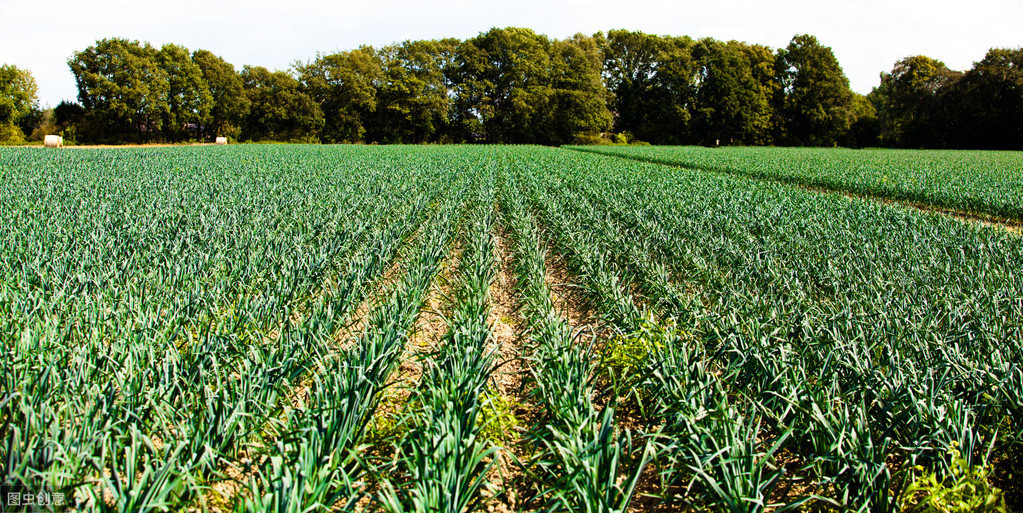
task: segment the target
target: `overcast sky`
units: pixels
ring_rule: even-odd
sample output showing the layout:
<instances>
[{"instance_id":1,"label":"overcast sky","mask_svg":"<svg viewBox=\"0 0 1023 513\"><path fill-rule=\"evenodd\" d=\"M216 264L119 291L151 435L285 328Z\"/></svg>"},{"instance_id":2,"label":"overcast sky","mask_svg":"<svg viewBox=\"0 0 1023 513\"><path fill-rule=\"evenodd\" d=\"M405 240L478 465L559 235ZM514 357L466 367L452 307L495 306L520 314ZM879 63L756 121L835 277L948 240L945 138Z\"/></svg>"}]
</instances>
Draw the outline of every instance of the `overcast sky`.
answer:
<instances>
[{"instance_id":1,"label":"overcast sky","mask_svg":"<svg viewBox=\"0 0 1023 513\"><path fill-rule=\"evenodd\" d=\"M317 0L177 1L0 0L0 62L30 69L38 81L41 104L51 106L77 95L73 77L66 63L71 55L104 37L120 37L149 42L155 46L173 42L193 50L204 47L240 67L247 64L285 70L296 60L307 61L320 52L351 49L363 44L378 46L407 39L468 38L492 27L521 26L555 38L621 28L651 33L738 40L781 48L795 35L808 32L833 49L856 92L866 93L879 83L878 75L904 56L923 54L943 61L953 69L966 70L992 47L1023 47L1023 0L816 0L722 0L718 1L616 0L424 0L321 1Z\"/></svg>"}]
</instances>

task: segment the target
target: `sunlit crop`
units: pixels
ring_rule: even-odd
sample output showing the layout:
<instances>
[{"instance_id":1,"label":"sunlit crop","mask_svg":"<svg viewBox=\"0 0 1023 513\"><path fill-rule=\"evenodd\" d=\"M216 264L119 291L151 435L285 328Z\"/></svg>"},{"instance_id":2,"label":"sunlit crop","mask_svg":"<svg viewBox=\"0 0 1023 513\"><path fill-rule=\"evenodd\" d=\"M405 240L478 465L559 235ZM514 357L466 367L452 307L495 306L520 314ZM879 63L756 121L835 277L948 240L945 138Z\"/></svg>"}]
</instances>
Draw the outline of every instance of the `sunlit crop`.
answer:
<instances>
[{"instance_id":1,"label":"sunlit crop","mask_svg":"<svg viewBox=\"0 0 1023 513\"><path fill-rule=\"evenodd\" d=\"M64 506L83 511L473 511L504 502L525 510L615 512L655 507L736 512L830 508L847 511L894 511L942 501L975 504L971 489L1013 505L1014 492L995 488L1017 479L1023 447L1023 246L1017 233L873 200L809 191L776 180L826 179L829 187L1016 217L1010 154L865 152L799 154L797 150L705 150L654 148L646 155L694 167L728 167L728 174L543 147L231 146L100 150L0 149L0 473L5 497L60 497ZM495 294L501 286L511 299L514 352L501 351L495 339ZM521 391L496 388L496 375L516 361ZM427 310L440 320L429 345L420 342ZM893 189L876 185L883 161L892 167ZM985 181L1004 172L1003 191ZM497 279L503 263L513 277Z\"/></svg>"}]
</instances>

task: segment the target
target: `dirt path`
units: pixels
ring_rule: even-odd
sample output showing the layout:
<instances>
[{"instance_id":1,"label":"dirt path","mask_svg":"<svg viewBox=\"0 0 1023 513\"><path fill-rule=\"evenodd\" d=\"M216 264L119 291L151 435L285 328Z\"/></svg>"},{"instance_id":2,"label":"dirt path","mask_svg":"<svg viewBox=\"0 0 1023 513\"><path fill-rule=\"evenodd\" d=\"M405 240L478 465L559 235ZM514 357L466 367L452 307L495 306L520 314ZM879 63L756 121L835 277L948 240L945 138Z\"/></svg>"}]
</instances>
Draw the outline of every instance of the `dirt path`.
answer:
<instances>
[{"instance_id":1,"label":"dirt path","mask_svg":"<svg viewBox=\"0 0 1023 513\"><path fill-rule=\"evenodd\" d=\"M582 288L575 283L563 256L555 252L549 245L546 260L547 273L546 280L551 293L551 297L557 314L563 317L573 329L573 333L581 329L591 329L596 331L600 323Z\"/></svg>"},{"instance_id":2,"label":"dirt path","mask_svg":"<svg viewBox=\"0 0 1023 513\"><path fill-rule=\"evenodd\" d=\"M386 439L389 434L388 429L401 424L410 398L423 375L423 360L428 355L437 351L442 340L448 329L445 319L452 309L451 298L453 286L461 261L462 248L456 245L440 264L440 270L431 283L427 297L412 329L400 360L400 365L370 423L370 429L375 430ZM379 451L387 451L386 447L375 447Z\"/></svg>"},{"instance_id":3,"label":"dirt path","mask_svg":"<svg viewBox=\"0 0 1023 513\"><path fill-rule=\"evenodd\" d=\"M532 450L523 435L527 426L534 423L539 413L529 397L525 385L528 374L528 364L524 357L525 323L518 312L519 297L516 292L517 280L513 269L514 259L511 253L506 231L503 226L496 225L494 233L495 259L498 266L497 275L489 290L492 306L488 321L491 330L492 344L496 346L499 365L491 375L491 383L504 404L514 408L512 412L518 425L514 426L514 432L508 434L497 454L497 462L490 478L490 482L499 482L505 492L494 497L487 506L489 512L505 512L522 511L525 497L533 487L519 462L529 461Z\"/></svg>"},{"instance_id":4,"label":"dirt path","mask_svg":"<svg viewBox=\"0 0 1023 513\"><path fill-rule=\"evenodd\" d=\"M462 248L456 245L440 263L439 270L431 282L423 305L410 332L399 361L399 366L390 380L368 424L365 442L368 446L364 455L371 458L385 459L394 457L395 444L403 435L405 417L408 412L410 399L423 374L423 361L431 353L436 351L448 329L444 316L450 314L452 286L460 264ZM376 511L372 507L374 494L379 492L379 484L371 482L365 488L366 495L354 506L354 511ZM396 275L400 269L391 269L386 276Z\"/></svg>"},{"instance_id":5,"label":"dirt path","mask_svg":"<svg viewBox=\"0 0 1023 513\"><path fill-rule=\"evenodd\" d=\"M1023 229L1023 221L1017 221L999 218L992 216L977 214L939 207L922 203L901 201L875 196L858 195L842 192L848 197L881 202L926 212L939 214L966 222L978 223L985 226L1003 229L1015 234L1020 234ZM816 192L833 193L837 191L822 190Z\"/></svg>"}]
</instances>

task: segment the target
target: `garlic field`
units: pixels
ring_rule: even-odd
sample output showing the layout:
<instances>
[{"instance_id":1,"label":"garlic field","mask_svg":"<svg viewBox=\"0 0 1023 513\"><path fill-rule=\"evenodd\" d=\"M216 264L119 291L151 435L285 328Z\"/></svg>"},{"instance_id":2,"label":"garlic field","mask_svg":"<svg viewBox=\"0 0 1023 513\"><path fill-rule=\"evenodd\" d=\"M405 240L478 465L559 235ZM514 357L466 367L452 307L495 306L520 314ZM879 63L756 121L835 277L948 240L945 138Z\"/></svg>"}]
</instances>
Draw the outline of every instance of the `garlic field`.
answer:
<instances>
[{"instance_id":1,"label":"garlic field","mask_svg":"<svg viewBox=\"0 0 1023 513\"><path fill-rule=\"evenodd\" d=\"M1020 506L1023 460L1023 248L1019 233L901 205L749 178L758 172L722 173L540 146L253 146L53 150L0 147L0 473L5 511L589 511L922 511L930 499L970 509ZM963 203L962 209L1012 218L1021 197L998 196L987 210ZM771 161L806 169L796 152L772 149ZM769 168L754 157L727 166ZM983 153L971 165L993 177Z\"/></svg>"},{"instance_id":2,"label":"garlic field","mask_svg":"<svg viewBox=\"0 0 1023 513\"><path fill-rule=\"evenodd\" d=\"M730 147L712 148L693 146L574 146L573 149L649 162L674 165L766 179L808 187L909 202L989 218L1011 221L1018 225L1023 219L1023 152L1003 151L919 150L820 148Z\"/></svg>"}]
</instances>

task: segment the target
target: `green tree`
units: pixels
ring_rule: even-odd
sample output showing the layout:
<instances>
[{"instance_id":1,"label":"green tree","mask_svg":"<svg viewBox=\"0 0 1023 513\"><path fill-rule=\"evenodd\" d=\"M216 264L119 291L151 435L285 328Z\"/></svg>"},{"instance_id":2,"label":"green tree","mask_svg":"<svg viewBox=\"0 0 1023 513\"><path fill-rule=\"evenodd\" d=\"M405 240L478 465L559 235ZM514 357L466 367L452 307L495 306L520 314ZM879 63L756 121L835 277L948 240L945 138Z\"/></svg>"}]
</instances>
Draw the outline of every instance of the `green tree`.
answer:
<instances>
[{"instance_id":1,"label":"green tree","mask_svg":"<svg viewBox=\"0 0 1023 513\"><path fill-rule=\"evenodd\" d=\"M693 127L694 143L715 144L719 141L726 144L762 144L770 141L772 109L773 54L765 47L748 45L734 41L725 43L703 38L695 48L693 55L697 62L699 80L696 88Z\"/></svg>"},{"instance_id":2,"label":"green tree","mask_svg":"<svg viewBox=\"0 0 1023 513\"><path fill-rule=\"evenodd\" d=\"M73 143L78 142L78 137L79 127L84 119L85 115L84 109L78 103L70 102L65 100L59 103L53 110L53 120L55 124L55 133L63 136L66 143Z\"/></svg>"},{"instance_id":3,"label":"green tree","mask_svg":"<svg viewBox=\"0 0 1023 513\"><path fill-rule=\"evenodd\" d=\"M786 48L777 50L777 74L780 86L776 95L776 111L779 115L775 121L776 140L786 144L813 146L832 146L838 144L847 134L852 122L852 93L847 79L830 47L822 46L815 37L810 35L799 35L794 37Z\"/></svg>"},{"instance_id":4,"label":"green tree","mask_svg":"<svg viewBox=\"0 0 1023 513\"><path fill-rule=\"evenodd\" d=\"M942 89L959 78L961 73L949 70L943 62L921 55L904 58L897 62L890 73L881 73L881 82L873 96L882 126L882 137L885 144L902 147L923 147L939 145L945 136L942 126L945 122L940 103Z\"/></svg>"},{"instance_id":5,"label":"green tree","mask_svg":"<svg viewBox=\"0 0 1023 513\"><path fill-rule=\"evenodd\" d=\"M942 89L941 101L944 111L949 113L948 125L952 127L949 146L983 149L1023 150L1023 48L1013 49L992 49L957 81Z\"/></svg>"},{"instance_id":6,"label":"green tree","mask_svg":"<svg viewBox=\"0 0 1023 513\"><path fill-rule=\"evenodd\" d=\"M18 143L22 142L26 134L30 134L39 116L38 93L37 84L30 71L20 69L12 65L1 65L0 70L0 142L13 143Z\"/></svg>"},{"instance_id":7,"label":"green tree","mask_svg":"<svg viewBox=\"0 0 1023 513\"><path fill-rule=\"evenodd\" d=\"M595 135L610 129L613 118L607 105L608 95L602 80L602 56L596 39L582 34L577 34L569 39L551 42L550 51L552 87L550 106L545 115L539 120L538 139L543 143L563 144L571 142L579 135Z\"/></svg>"},{"instance_id":8,"label":"green tree","mask_svg":"<svg viewBox=\"0 0 1023 513\"><path fill-rule=\"evenodd\" d=\"M78 89L78 98L86 113L86 133L82 135L89 139L102 142L136 142L151 141L160 137L164 124L170 113L168 98L170 82L167 72L160 66L155 49L147 43L116 38L99 40L95 45L74 54L68 63L74 75Z\"/></svg>"},{"instance_id":9,"label":"green tree","mask_svg":"<svg viewBox=\"0 0 1023 513\"><path fill-rule=\"evenodd\" d=\"M451 85L445 75L445 70L452 64L459 41L455 39L422 41L406 41L399 45L387 46L378 51L384 78L377 88L377 108L367 138L374 141L416 143L433 141L447 132L452 103Z\"/></svg>"},{"instance_id":10,"label":"green tree","mask_svg":"<svg viewBox=\"0 0 1023 513\"><path fill-rule=\"evenodd\" d=\"M536 129L550 105L553 92L550 59L551 42L545 37L525 28L495 28L459 45L455 64L448 73L456 93L456 122L460 124L466 140L482 140L493 143L540 143L542 138Z\"/></svg>"},{"instance_id":11,"label":"green tree","mask_svg":"<svg viewBox=\"0 0 1023 513\"><path fill-rule=\"evenodd\" d=\"M84 116L84 109L77 103L66 101L61 101L54 109L55 122L59 125L67 126L80 121Z\"/></svg>"},{"instance_id":12,"label":"green tree","mask_svg":"<svg viewBox=\"0 0 1023 513\"><path fill-rule=\"evenodd\" d=\"M631 133L637 139L662 144L678 144L690 141L690 119L699 77L699 70L691 55L696 42L687 37L668 37L623 30L612 30L605 36L598 34L597 39L601 44L604 61L603 73L606 87L611 96L610 106L614 116L614 131Z\"/></svg>"},{"instance_id":13,"label":"green tree","mask_svg":"<svg viewBox=\"0 0 1023 513\"><path fill-rule=\"evenodd\" d=\"M308 95L302 91L299 81L290 73L282 71L272 72L263 67L244 66L241 74L245 91L250 104L250 110L242 126L242 139L256 141L279 141L312 142L317 140L324 123L323 113L318 104Z\"/></svg>"},{"instance_id":14,"label":"green tree","mask_svg":"<svg viewBox=\"0 0 1023 513\"><path fill-rule=\"evenodd\" d=\"M853 119L846 139L841 143L845 146L858 148L879 146L881 142L881 125L874 102L871 98L854 92L851 110Z\"/></svg>"},{"instance_id":15,"label":"green tree","mask_svg":"<svg viewBox=\"0 0 1023 513\"><path fill-rule=\"evenodd\" d=\"M376 110L376 100L377 88L383 77L382 67L375 50L367 45L358 49L334 54L318 56L313 62L297 67L303 89L322 109L325 124L321 135L324 142L356 142L363 141L367 123Z\"/></svg>"},{"instance_id":16,"label":"green tree","mask_svg":"<svg viewBox=\"0 0 1023 513\"><path fill-rule=\"evenodd\" d=\"M208 118L204 125L204 136L208 141L218 136L237 137L242 120L248 113L251 104L245 93L243 80L232 64L209 51L200 49L193 53L192 60L200 69L204 81L208 87L212 104Z\"/></svg>"},{"instance_id":17,"label":"green tree","mask_svg":"<svg viewBox=\"0 0 1023 513\"><path fill-rule=\"evenodd\" d=\"M202 69L194 62L188 49L174 44L166 44L156 55L157 61L167 76L168 82L167 102L168 106L163 124L164 139L170 141L180 141L200 136L200 127L208 122L213 102L210 90L203 76Z\"/></svg>"}]
</instances>

